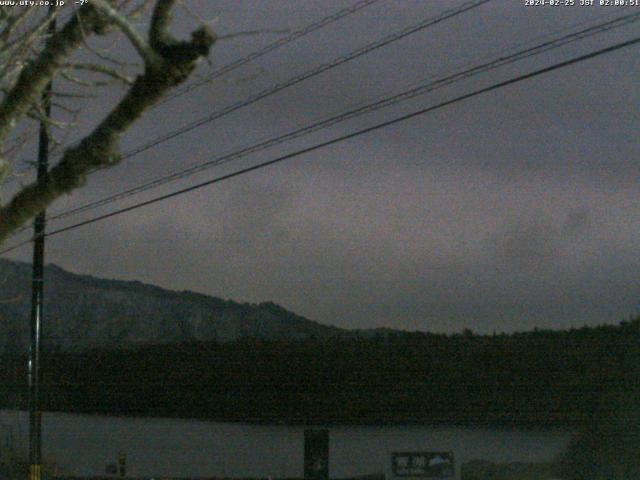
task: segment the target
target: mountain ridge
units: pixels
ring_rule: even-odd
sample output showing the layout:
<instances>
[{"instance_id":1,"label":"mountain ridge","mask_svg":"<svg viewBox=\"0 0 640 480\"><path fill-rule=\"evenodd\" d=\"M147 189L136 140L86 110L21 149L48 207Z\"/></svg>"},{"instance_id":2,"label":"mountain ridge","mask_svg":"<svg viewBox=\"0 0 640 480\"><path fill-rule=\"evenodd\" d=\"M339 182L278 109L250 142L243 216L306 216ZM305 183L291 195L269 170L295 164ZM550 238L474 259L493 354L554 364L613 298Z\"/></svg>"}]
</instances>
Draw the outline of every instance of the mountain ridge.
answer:
<instances>
[{"instance_id":1,"label":"mountain ridge","mask_svg":"<svg viewBox=\"0 0 640 480\"><path fill-rule=\"evenodd\" d=\"M45 266L45 312L47 320L43 328L43 344L46 349L66 351L125 347L130 345L204 341L230 342L245 337L273 340L293 340L350 335L348 330L322 324L294 313L270 301L258 303L242 303L187 290L177 291L138 281L107 279L69 272L54 264ZM0 354L24 351L28 346L31 278L31 264L0 258L0 303Z\"/></svg>"}]
</instances>

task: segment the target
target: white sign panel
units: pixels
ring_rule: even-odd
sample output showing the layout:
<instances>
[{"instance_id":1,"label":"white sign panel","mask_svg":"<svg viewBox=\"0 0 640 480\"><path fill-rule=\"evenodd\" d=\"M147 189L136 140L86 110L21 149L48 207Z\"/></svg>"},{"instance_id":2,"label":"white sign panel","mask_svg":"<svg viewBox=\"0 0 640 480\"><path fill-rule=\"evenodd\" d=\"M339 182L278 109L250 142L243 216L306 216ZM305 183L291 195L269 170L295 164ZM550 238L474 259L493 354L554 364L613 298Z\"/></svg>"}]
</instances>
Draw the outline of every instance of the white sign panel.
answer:
<instances>
[{"instance_id":1,"label":"white sign panel","mask_svg":"<svg viewBox=\"0 0 640 480\"><path fill-rule=\"evenodd\" d=\"M394 452L392 455L392 474L394 479L403 480L419 479L423 480L427 479L432 480L445 480L454 478L454 459L453 452Z\"/></svg>"}]
</instances>

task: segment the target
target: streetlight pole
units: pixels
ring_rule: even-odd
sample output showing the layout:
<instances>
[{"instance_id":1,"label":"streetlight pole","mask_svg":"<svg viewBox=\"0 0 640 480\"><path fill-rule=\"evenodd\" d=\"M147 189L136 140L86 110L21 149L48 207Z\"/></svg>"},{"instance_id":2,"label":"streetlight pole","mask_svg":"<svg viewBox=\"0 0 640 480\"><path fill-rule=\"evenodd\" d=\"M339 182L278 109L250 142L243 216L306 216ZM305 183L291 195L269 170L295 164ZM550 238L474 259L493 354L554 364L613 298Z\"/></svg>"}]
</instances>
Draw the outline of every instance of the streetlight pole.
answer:
<instances>
[{"instance_id":1,"label":"streetlight pole","mask_svg":"<svg viewBox=\"0 0 640 480\"><path fill-rule=\"evenodd\" d=\"M32 284L32 295L30 333L30 346L28 364L29 405L29 480L41 480L41 443L40 377L41 332L42 328L43 307L44 263L46 213L44 209L34 218L34 238ZM52 82L49 82L42 95L42 103L44 118L40 123L38 154L37 181L42 184L47 181L49 140L49 127L46 120L50 117L51 107ZM55 16L49 25L48 31L49 35L55 33ZM53 1L49 10L49 15L54 15Z\"/></svg>"}]
</instances>

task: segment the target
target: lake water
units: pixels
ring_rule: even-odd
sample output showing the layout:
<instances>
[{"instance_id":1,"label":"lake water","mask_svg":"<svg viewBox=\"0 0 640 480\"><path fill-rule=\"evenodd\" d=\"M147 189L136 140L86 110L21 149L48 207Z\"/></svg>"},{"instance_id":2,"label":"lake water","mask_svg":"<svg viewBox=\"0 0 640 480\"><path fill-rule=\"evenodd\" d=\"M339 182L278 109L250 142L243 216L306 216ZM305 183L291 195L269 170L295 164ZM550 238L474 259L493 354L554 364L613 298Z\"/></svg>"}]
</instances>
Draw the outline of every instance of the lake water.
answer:
<instances>
[{"instance_id":1,"label":"lake water","mask_svg":"<svg viewBox=\"0 0 640 480\"><path fill-rule=\"evenodd\" d=\"M154 477L206 477L217 476L240 477L302 477L304 426L260 425L159 418L124 418L53 413L43 413L43 458L47 461L54 461L60 474L83 476L105 475L105 465L117 463L118 453L125 452L127 459L127 475ZM460 464L476 458L499 462L534 462L551 460L564 449L572 435L566 430L499 429L415 426L343 426L330 428L330 458L329 469L331 477L344 477L384 472L388 474L391 451L453 451L458 474ZM28 426L27 412L0 410L1 446L6 449L10 443L26 457Z\"/></svg>"}]
</instances>

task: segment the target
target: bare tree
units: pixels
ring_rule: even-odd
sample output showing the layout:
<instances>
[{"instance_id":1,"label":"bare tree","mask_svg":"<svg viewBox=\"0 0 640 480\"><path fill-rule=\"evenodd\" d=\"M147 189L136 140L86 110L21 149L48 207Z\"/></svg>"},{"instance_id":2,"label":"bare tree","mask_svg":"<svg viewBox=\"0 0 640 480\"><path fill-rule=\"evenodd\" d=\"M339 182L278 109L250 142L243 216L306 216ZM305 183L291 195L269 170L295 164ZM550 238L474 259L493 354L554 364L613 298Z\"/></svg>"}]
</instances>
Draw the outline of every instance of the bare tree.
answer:
<instances>
[{"instance_id":1,"label":"bare tree","mask_svg":"<svg viewBox=\"0 0 640 480\"><path fill-rule=\"evenodd\" d=\"M48 84L55 78L69 85L95 86L107 82L119 82L126 86L126 91L120 100L95 126L92 131L71 147L61 149L59 161L49 170L47 182L26 184L6 203L0 206L0 243L59 197L82 186L91 171L117 164L120 160L119 139L135 122L167 92L187 79L202 59L207 57L217 37L204 25L192 32L190 40L177 40L170 34L171 14L177 0L91 0L75 9L64 8L71 15L63 21L60 8L50 12L42 7L0 6L0 86L2 93L0 104L0 182L10 173L18 151L28 135L27 122L45 120L51 129L63 126L46 119L42 110L42 96ZM109 34L119 34L134 48L141 60L139 70L134 79L127 73L131 66L114 59L106 52L90 46L90 38L104 37ZM63 99L75 94L53 91L53 101L72 115L76 111L64 106ZM77 53L83 49L89 51L95 61L87 62L79 61ZM47 36L48 27L56 16L60 27Z\"/></svg>"}]
</instances>

